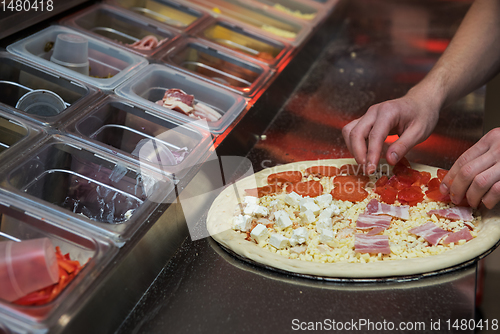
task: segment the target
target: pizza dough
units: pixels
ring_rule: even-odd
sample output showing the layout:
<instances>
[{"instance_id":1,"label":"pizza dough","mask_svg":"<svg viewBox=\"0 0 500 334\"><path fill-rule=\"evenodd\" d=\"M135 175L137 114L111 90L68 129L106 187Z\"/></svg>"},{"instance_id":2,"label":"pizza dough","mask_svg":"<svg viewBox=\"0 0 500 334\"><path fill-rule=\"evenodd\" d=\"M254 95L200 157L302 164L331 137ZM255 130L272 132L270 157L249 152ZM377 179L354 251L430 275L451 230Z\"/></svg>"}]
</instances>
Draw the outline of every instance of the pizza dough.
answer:
<instances>
[{"instance_id":1,"label":"pizza dough","mask_svg":"<svg viewBox=\"0 0 500 334\"><path fill-rule=\"evenodd\" d=\"M298 171L303 170L309 167L322 165L339 167L345 164L355 164L354 159L332 159L330 160L318 160L292 163L263 170L250 177L244 178L224 190L214 201L209 211L207 219L207 228L212 237L220 244L243 257L261 264L290 272L326 277L353 278L369 278L414 275L435 271L454 266L473 259L481 255L497 244L500 239L500 213L497 208L490 210L485 209L481 212L482 220L479 226L478 236L462 245L440 254L421 258L385 261L370 263L322 263L303 261L296 259L290 259L278 254L272 253L259 247L256 243L245 240L245 234L232 230L232 219L235 207L239 202L235 190L239 193L246 189L255 188L255 181L259 187L267 184L267 176L273 173L293 170ZM437 168L418 164L412 164L412 168L421 171L428 171L435 177Z\"/></svg>"}]
</instances>

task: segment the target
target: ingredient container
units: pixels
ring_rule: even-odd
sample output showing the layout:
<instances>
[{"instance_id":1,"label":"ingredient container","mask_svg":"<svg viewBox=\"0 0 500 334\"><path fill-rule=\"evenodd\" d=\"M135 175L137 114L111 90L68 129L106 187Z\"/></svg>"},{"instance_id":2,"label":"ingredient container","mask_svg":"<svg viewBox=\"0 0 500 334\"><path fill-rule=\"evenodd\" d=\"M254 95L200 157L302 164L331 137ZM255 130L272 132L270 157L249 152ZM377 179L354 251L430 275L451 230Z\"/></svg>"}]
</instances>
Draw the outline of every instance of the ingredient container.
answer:
<instances>
[{"instance_id":1,"label":"ingredient container","mask_svg":"<svg viewBox=\"0 0 500 334\"><path fill-rule=\"evenodd\" d=\"M61 24L68 26L119 47L124 48L130 51L147 57L151 57L159 51L163 49L180 34L176 31L165 27L159 27L157 22L116 7L102 4L97 4L77 13L62 20Z\"/></svg>"},{"instance_id":2,"label":"ingredient container","mask_svg":"<svg viewBox=\"0 0 500 334\"><path fill-rule=\"evenodd\" d=\"M57 126L73 115L79 109L86 107L90 101L94 101L99 99L103 96L98 90L63 74L58 74L47 68L35 66L30 62L6 52L0 52L0 92L0 105L4 106L6 110L24 118L29 119L44 125L48 125ZM56 96L51 108L46 109L40 108L30 108L30 103L28 100L28 108L19 109L19 104L23 96L29 95L35 90L42 90L50 92ZM58 112L59 108L55 109L54 106L59 105L58 99L62 100L64 104L64 109Z\"/></svg>"},{"instance_id":3,"label":"ingredient container","mask_svg":"<svg viewBox=\"0 0 500 334\"><path fill-rule=\"evenodd\" d=\"M68 275L66 286L57 269L58 283L54 286L63 288L59 291L53 291L54 297L34 299L36 294L32 293L30 299L26 296L14 302L0 299L0 322L9 324L9 327L17 333L35 333L46 332L49 328L55 331L58 326L64 326L59 320L65 317L71 317L85 301L93 289L102 282L103 278L102 272L117 253L118 249L111 244L109 240L103 239L76 229L70 229L60 217L53 216L43 210L32 207L0 192L0 244L14 243L16 248L22 244L32 242L37 239L46 240L50 243L49 256L56 256L56 247L60 250L60 254L65 255L72 261L78 261L82 268ZM21 269L29 271L28 266ZM72 262L66 262L71 264L77 266ZM71 271L71 267L66 269Z\"/></svg>"},{"instance_id":4,"label":"ingredient container","mask_svg":"<svg viewBox=\"0 0 500 334\"><path fill-rule=\"evenodd\" d=\"M236 117L245 109L246 103L245 99L241 96L230 92L226 90L210 84L200 79L179 72L174 69L158 64L150 65L139 75L118 88L116 92L120 96L130 99L138 104L153 110L162 115L168 115L185 123L197 121L197 119L185 115L162 106L156 103L164 97L166 90L171 89L178 89L182 90L186 93L194 96L194 104L200 103L209 107L220 115L219 120L207 122L205 126L213 133L218 134L224 132Z\"/></svg>"},{"instance_id":5,"label":"ingredient container","mask_svg":"<svg viewBox=\"0 0 500 334\"><path fill-rule=\"evenodd\" d=\"M40 143L32 152L17 163L5 167L5 178L0 187L34 206L44 208L44 210L67 218L65 224L96 232L100 235L111 238L119 245L123 245L146 220L157 204L161 202L174 188L173 181L168 177L127 162L61 135L52 135Z\"/></svg>"},{"instance_id":6,"label":"ingredient container","mask_svg":"<svg viewBox=\"0 0 500 334\"><path fill-rule=\"evenodd\" d=\"M69 77L73 77L104 90L108 91L113 89L132 75L138 72L147 65L148 61L144 58L99 40L95 38L81 33L69 28L61 26L51 26L8 46L7 50L12 53L61 73ZM88 49L89 75L83 74L51 61L50 60L54 51L54 44L59 34L67 34L79 36L88 40Z\"/></svg>"},{"instance_id":7,"label":"ingredient container","mask_svg":"<svg viewBox=\"0 0 500 334\"><path fill-rule=\"evenodd\" d=\"M244 95L250 97L257 93L263 86L272 73L268 67L262 64L253 61L240 55L217 49L208 45L197 39L190 38L181 41L164 56L160 56L160 60L167 64L175 66L179 69L190 73L206 80L216 85L226 88Z\"/></svg>"},{"instance_id":8,"label":"ingredient container","mask_svg":"<svg viewBox=\"0 0 500 334\"><path fill-rule=\"evenodd\" d=\"M257 61L263 62L270 66L276 67L285 60L292 50L291 46L285 43L269 38L250 29L229 21L219 19L210 21L197 29L196 36L218 45L251 57Z\"/></svg>"},{"instance_id":9,"label":"ingredient container","mask_svg":"<svg viewBox=\"0 0 500 334\"><path fill-rule=\"evenodd\" d=\"M170 173L174 179L182 179L208 150L211 145L211 134L205 130L191 127L165 115L157 115L150 110L116 96L110 96L88 113L69 124L66 130L71 135L86 141L91 144L104 149L110 153L119 155L135 161L139 160L141 165L145 164L162 172ZM174 157L174 162L169 162L162 159L158 160L155 154L151 155L144 151L150 141L154 141L155 145L169 150Z\"/></svg>"}]
</instances>

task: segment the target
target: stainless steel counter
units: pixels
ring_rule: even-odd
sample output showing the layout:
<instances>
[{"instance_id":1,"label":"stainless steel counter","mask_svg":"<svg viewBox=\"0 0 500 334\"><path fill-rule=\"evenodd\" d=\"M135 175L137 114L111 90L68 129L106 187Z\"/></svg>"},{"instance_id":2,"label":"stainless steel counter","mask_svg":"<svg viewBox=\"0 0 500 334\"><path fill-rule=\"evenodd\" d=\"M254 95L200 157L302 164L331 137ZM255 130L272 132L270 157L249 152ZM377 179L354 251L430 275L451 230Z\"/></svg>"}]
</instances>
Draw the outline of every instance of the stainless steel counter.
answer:
<instances>
[{"instance_id":1,"label":"stainless steel counter","mask_svg":"<svg viewBox=\"0 0 500 334\"><path fill-rule=\"evenodd\" d=\"M428 72L446 46L469 6L469 2L431 1L346 0L341 2L323 30L329 33L318 37L318 44L324 39L324 45L308 44L261 97L248 115L231 130L218 149L218 155L243 154L250 159L255 170L284 163L303 160L348 157L349 153L341 136L341 128L351 120L363 114L370 105L402 95ZM319 321L326 330L339 320L345 328L356 323L360 332L367 332L370 321L376 332L386 332L393 323L395 332L408 332L412 325L417 332L457 332L451 325L455 319L474 319L475 313L477 263L443 274L402 281L362 283L346 282L329 282L298 277L276 272L247 263L230 255L209 238L196 241L187 238L116 333L190 333L289 332L299 329L318 329ZM480 89L442 112L438 125L431 137L411 151L407 157L412 161L447 168L482 135L484 90ZM274 118L275 110L281 104L285 105ZM203 227L205 216L198 223Z\"/></svg>"}]
</instances>

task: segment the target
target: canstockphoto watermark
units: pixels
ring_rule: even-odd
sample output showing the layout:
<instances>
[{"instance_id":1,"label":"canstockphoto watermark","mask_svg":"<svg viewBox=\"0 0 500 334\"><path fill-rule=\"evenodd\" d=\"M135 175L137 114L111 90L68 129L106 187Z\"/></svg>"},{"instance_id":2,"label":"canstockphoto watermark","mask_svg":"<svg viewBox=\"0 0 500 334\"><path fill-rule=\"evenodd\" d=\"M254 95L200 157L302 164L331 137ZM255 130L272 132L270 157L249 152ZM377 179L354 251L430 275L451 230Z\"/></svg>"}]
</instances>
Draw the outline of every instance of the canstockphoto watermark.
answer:
<instances>
[{"instance_id":1,"label":"canstockphoto watermark","mask_svg":"<svg viewBox=\"0 0 500 334\"><path fill-rule=\"evenodd\" d=\"M369 319L352 319L348 321L340 321L333 319L325 319L321 321L302 321L299 319L292 319L291 329L294 331L339 331L341 332L354 331L412 331L421 332L429 329L433 330L436 325L434 322L427 323L418 321L414 322L394 322L386 320L377 321L373 321Z\"/></svg>"}]
</instances>

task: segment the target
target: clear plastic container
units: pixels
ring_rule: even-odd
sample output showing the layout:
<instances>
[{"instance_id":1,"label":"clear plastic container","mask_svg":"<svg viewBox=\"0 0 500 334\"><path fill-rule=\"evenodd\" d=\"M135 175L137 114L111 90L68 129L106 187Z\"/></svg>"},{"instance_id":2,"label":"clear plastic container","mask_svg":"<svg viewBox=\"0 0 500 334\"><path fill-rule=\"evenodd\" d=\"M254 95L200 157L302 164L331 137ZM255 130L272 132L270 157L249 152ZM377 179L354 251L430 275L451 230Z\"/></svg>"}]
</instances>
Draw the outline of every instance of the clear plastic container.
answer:
<instances>
[{"instance_id":1,"label":"clear plastic container","mask_svg":"<svg viewBox=\"0 0 500 334\"><path fill-rule=\"evenodd\" d=\"M66 223L98 233L103 236L111 238L120 246L124 244L144 222L151 212L164 197L171 193L174 187L173 181L168 177L102 152L64 136L52 135L42 142L28 155L14 165L6 167L5 181L1 185L4 189L22 198L34 206L43 207L46 211L67 217Z\"/></svg>"},{"instance_id":2,"label":"clear plastic container","mask_svg":"<svg viewBox=\"0 0 500 334\"><path fill-rule=\"evenodd\" d=\"M295 46L299 45L308 36L311 31L311 27L306 23L291 19L287 16L277 14L265 9L247 2L235 0L193 0L192 2L198 6L211 11L213 15L229 18L253 27L259 30L261 34L277 39L285 41Z\"/></svg>"},{"instance_id":3,"label":"clear plastic container","mask_svg":"<svg viewBox=\"0 0 500 334\"><path fill-rule=\"evenodd\" d=\"M1 111L0 112L0 160L8 160L7 155L12 152L12 148L13 148L26 141L30 137L40 134L40 130L33 128L31 128L24 124L14 119L9 115Z\"/></svg>"},{"instance_id":4,"label":"clear plastic container","mask_svg":"<svg viewBox=\"0 0 500 334\"><path fill-rule=\"evenodd\" d=\"M7 50L12 53L27 59L35 63L42 65L71 77L73 77L102 89L108 91L113 89L132 75L138 72L149 63L145 58L108 44L90 36L88 36L69 28L60 26L51 26L8 46ZM59 34L72 34L81 36L88 39L88 47L89 75L82 74L50 61L53 51L53 46Z\"/></svg>"},{"instance_id":5,"label":"clear plastic container","mask_svg":"<svg viewBox=\"0 0 500 334\"><path fill-rule=\"evenodd\" d=\"M78 261L84 267L67 286L60 292L56 298L42 305L20 305L0 299L0 323L2 323L14 333L35 333L43 332L61 325L58 322L62 314L70 316L82 305L92 289L100 284L103 279L101 272L117 254L118 249L108 240L87 234L81 230L68 228L61 219L46 212L30 206L26 203L0 193L0 241L25 241L42 238L48 238L54 247L54 255L56 246L60 248L62 254L69 253L70 259Z\"/></svg>"},{"instance_id":6,"label":"clear plastic container","mask_svg":"<svg viewBox=\"0 0 500 334\"><path fill-rule=\"evenodd\" d=\"M14 163L30 152L34 144L38 142L48 135L45 130L35 124L26 120L17 117L8 113L0 106L0 166L7 166Z\"/></svg>"},{"instance_id":7,"label":"clear plastic container","mask_svg":"<svg viewBox=\"0 0 500 334\"><path fill-rule=\"evenodd\" d=\"M160 56L160 60L165 63L173 65L182 70L189 72L214 84L221 86L249 97L255 95L271 76L272 72L267 66L250 60L224 50L220 50L208 45L201 40L190 38L181 41L164 56Z\"/></svg>"},{"instance_id":8,"label":"clear plastic container","mask_svg":"<svg viewBox=\"0 0 500 334\"><path fill-rule=\"evenodd\" d=\"M203 11L192 8L189 4L182 4L178 2L169 0L108 0L105 2L122 7L130 11L141 15L182 31L188 31L209 16L205 13Z\"/></svg>"},{"instance_id":9,"label":"clear plastic container","mask_svg":"<svg viewBox=\"0 0 500 334\"><path fill-rule=\"evenodd\" d=\"M57 35L50 61L74 71L89 76L88 44L88 39L83 36L69 33L62 33Z\"/></svg>"},{"instance_id":10,"label":"clear plastic container","mask_svg":"<svg viewBox=\"0 0 500 334\"><path fill-rule=\"evenodd\" d=\"M242 27L230 21L218 19L208 21L193 34L210 42L253 58L257 61L263 62L270 66L278 67L280 63L286 60L292 49L290 45L261 35L245 27Z\"/></svg>"},{"instance_id":11,"label":"clear plastic container","mask_svg":"<svg viewBox=\"0 0 500 334\"><path fill-rule=\"evenodd\" d=\"M99 4L90 7L71 16L64 19L61 24L68 26L88 34L112 44L126 49L132 52L151 57L159 51L167 47L170 42L179 36L179 32L172 29L160 27L156 22L113 6ZM158 44L150 49L134 45L149 37L150 35L157 40Z\"/></svg>"},{"instance_id":12,"label":"clear plastic container","mask_svg":"<svg viewBox=\"0 0 500 334\"><path fill-rule=\"evenodd\" d=\"M126 158L140 161L141 165L145 164L162 172L167 172L177 179L182 179L209 149L212 137L209 132L182 124L170 118L157 116L149 110L143 108L127 100L114 96L110 96L88 113L69 124L65 130L71 135L83 139L112 153L122 155ZM172 163L165 163L161 161L161 166L155 157L150 158L141 153L140 148L149 140L156 140L158 145L164 145L175 155L176 161Z\"/></svg>"},{"instance_id":13,"label":"clear plastic container","mask_svg":"<svg viewBox=\"0 0 500 334\"><path fill-rule=\"evenodd\" d=\"M156 102L162 99L167 89L180 89L188 94L193 95L196 103L201 103L208 106L220 114L222 116L216 121L207 123L209 130L213 133L222 133L246 107L246 101L243 97L203 81L203 80L180 73L174 69L162 65L156 64L154 65L149 65L141 74L119 87L116 91L118 95L124 97L133 101L140 105L156 111L160 114L168 115L184 122L192 122L196 120L190 117L157 104Z\"/></svg>"},{"instance_id":14,"label":"clear plastic container","mask_svg":"<svg viewBox=\"0 0 500 334\"><path fill-rule=\"evenodd\" d=\"M5 106L7 110L17 115L27 119L33 120L44 125L48 125L57 126L73 115L77 109L88 106L89 101L94 101L102 98L102 94L96 89L81 82L56 73L46 68L34 66L29 62L19 57L10 54L6 52L0 52L0 92L0 105ZM23 96L28 93L40 89L46 90L56 94L64 101L67 107L58 114L52 113L39 114L19 109L16 109L16 105Z\"/></svg>"}]
</instances>

